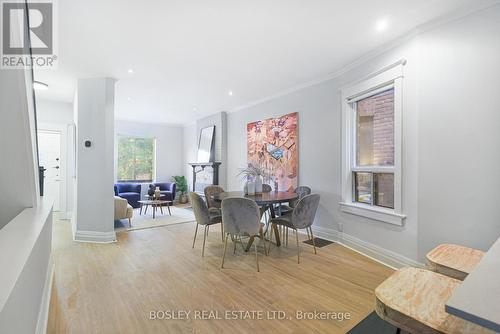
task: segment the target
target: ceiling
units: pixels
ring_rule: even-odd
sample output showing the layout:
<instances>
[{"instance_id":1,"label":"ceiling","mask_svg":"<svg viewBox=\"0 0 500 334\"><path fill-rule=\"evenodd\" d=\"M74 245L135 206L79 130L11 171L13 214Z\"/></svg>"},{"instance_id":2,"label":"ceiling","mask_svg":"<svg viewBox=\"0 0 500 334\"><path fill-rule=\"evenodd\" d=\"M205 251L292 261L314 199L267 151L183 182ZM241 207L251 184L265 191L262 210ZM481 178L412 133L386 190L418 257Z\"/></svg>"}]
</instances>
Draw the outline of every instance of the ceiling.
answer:
<instances>
[{"instance_id":1,"label":"ceiling","mask_svg":"<svg viewBox=\"0 0 500 334\"><path fill-rule=\"evenodd\" d=\"M101 77L112 77L118 80L116 87L115 112L117 119L153 122L184 124L218 111L229 110L336 71L368 52L427 22L455 11L460 11L494 2L490 0L258 0L251 1L245 0L156 0L92 0L80 1L58 0L59 65L57 70L35 70L35 79L49 84L49 90L37 92L37 98L72 102L78 78ZM384 32L376 28L384 22L388 25Z\"/></svg>"}]
</instances>

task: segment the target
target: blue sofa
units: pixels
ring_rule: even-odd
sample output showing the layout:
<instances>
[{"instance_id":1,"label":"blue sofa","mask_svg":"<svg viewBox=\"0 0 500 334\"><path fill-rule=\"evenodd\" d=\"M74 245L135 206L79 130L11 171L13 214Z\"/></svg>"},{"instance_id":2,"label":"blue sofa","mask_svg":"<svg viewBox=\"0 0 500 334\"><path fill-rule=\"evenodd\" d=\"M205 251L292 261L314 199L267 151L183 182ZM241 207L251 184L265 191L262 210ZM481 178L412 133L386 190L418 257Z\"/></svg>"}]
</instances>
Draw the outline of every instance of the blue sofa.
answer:
<instances>
[{"instance_id":1,"label":"blue sofa","mask_svg":"<svg viewBox=\"0 0 500 334\"><path fill-rule=\"evenodd\" d=\"M114 185L114 189L115 195L123 198L127 200L130 205L134 208L140 207L140 204L138 202L141 198L141 184L125 183L119 183Z\"/></svg>"},{"instance_id":2,"label":"blue sofa","mask_svg":"<svg viewBox=\"0 0 500 334\"><path fill-rule=\"evenodd\" d=\"M164 183L154 183L150 184L149 188L154 190L157 187L159 187L162 199L164 200L171 201L173 202L175 198L176 192L176 183L172 182L166 182Z\"/></svg>"}]
</instances>

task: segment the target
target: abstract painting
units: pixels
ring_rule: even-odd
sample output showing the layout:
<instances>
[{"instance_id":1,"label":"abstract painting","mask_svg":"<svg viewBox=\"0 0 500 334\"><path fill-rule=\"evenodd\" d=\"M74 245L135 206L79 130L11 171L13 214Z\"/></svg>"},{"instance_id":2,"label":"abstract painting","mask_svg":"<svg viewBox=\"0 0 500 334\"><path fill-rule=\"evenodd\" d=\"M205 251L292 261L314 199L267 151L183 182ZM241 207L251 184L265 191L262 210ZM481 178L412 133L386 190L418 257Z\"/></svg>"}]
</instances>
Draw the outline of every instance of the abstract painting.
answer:
<instances>
[{"instance_id":1,"label":"abstract painting","mask_svg":"<svg viewBox=\"0 0 500 334\"><path fill-rule=\"evenodd\" d=\"M270 182L274 190L277 187L279 191L294 191L298 184L298 113L292 113L279 117L253 122L247 124L247 163L262 167L269 171L272 179Z\"/></svg>"}]
</instances>

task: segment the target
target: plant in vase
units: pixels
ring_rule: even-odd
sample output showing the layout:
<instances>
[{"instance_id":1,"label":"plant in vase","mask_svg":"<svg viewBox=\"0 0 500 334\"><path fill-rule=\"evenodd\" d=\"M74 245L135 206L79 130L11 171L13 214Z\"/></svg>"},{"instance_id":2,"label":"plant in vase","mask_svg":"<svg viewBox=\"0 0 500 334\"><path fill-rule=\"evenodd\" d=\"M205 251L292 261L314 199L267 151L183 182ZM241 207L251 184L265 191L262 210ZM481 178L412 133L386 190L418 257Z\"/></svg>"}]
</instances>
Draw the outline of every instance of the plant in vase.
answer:
<instances>
[{"instance_id":1,"label":"plant in vase","mask_svg":"<svg viewBox=\"0 0 500 334\"><path fill-rule=\"evenodd\" d=\"M246 190L245 193L252 194L251 191L252 189L256 193L262 193L262 185L264 181L270 179L270 174L265 168L249 163L247 167L241 169L237 176L240 176L247 181L245 187Z\"/></svg>"},{"instance_id":2,"label":"plant in vase","mask_svg":"<svg viewBox=\"0 0 500 334\"><path fill-rule=\"evenodd\" d=\"M188 188L187 181L185 177L186 176L174 176L172 177L176 184L176 188L179 193L180 193L179 198L179 203L184 204L188 202L187 194Z\"/></svg>"}]
</instances>

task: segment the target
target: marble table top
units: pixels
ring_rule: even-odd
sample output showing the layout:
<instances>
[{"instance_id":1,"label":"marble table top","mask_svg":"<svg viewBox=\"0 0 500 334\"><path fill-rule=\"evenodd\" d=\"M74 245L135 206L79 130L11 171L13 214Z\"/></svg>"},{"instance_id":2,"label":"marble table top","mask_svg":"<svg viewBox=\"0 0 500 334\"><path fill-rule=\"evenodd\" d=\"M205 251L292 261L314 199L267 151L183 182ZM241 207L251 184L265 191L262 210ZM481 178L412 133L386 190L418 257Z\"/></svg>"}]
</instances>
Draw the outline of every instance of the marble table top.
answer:
<instances>
[{"instance_id":1,"label":"marble table top","mask_svg":"<svg viewBox=\"0 0 500 334\"><path fill-rule=\"evenodd\" d=\"M477 266L453 292L451 298L445 303L445 310L449 313L498 332L500 332L500 237L483 257Z\"/></svg>"}]
</instances>

